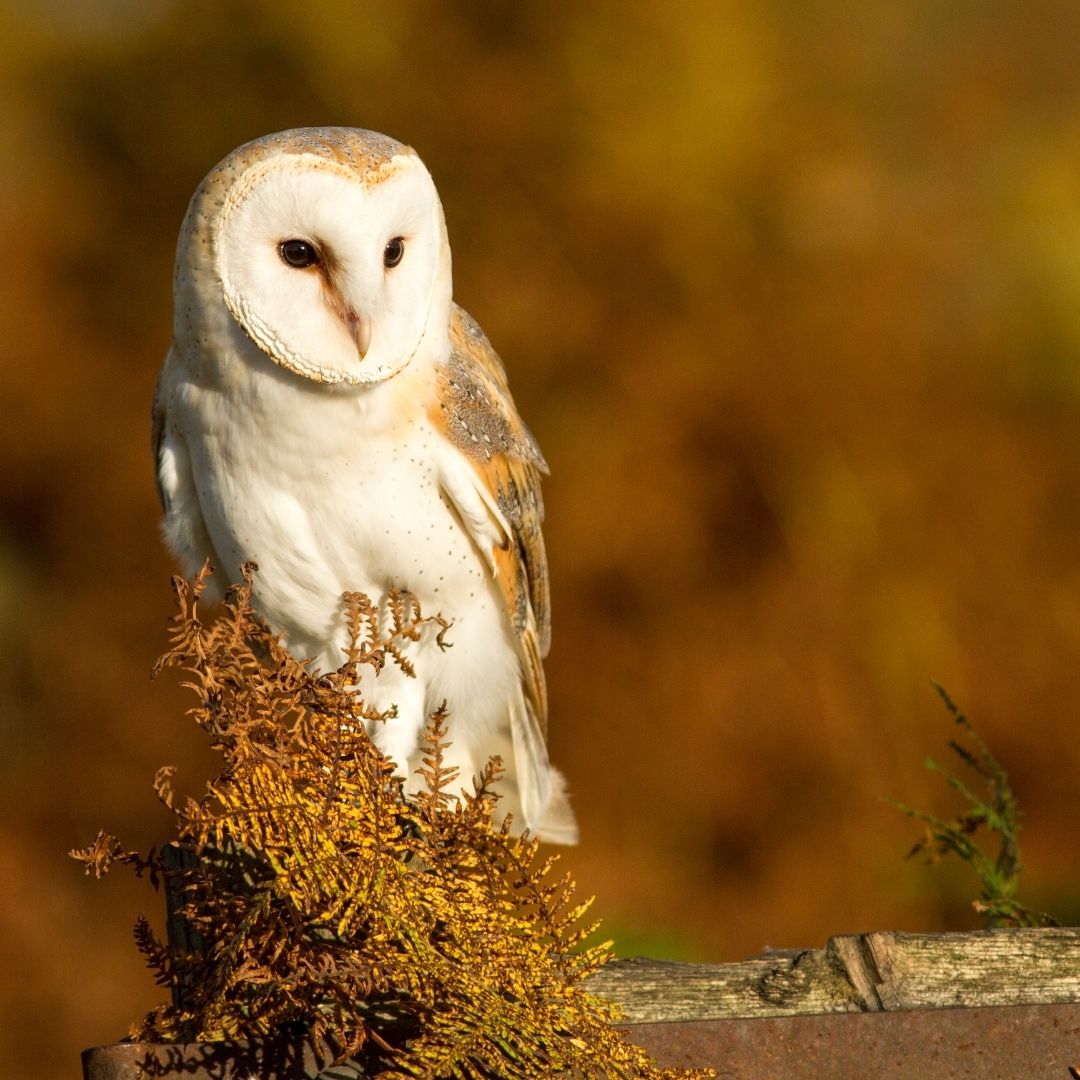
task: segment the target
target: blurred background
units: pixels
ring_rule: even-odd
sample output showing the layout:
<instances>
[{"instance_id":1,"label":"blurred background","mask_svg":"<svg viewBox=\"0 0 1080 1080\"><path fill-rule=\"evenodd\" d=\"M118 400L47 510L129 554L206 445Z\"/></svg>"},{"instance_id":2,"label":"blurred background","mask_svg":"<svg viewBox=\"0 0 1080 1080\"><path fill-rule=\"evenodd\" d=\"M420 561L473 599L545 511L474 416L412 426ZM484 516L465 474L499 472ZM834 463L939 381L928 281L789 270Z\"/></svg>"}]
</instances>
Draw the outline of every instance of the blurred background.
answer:
<instances>
[{"instance_id":1,"label":"blurred background","mask_svg":"<svg viewBox=\"0 0 1080 1080\"><path fill-rule=\"evenodd\" d=\"M964 871L904 862L918 829L882 801L887 794L945 814L956 809L943 783L921 765L953 732L930 680L945 684L1007 766L1025 811L1026 900L1066 921L1080 919L1078 820L1080 657L1080 8L1071 0L939 4L770 0L586 3L283 0L5 0L2 33L0 402L0 1073L75 1075L80 1048L113 1040L160 997L129 940L140 910L160 920L161 898L121 873L95 885L65 853L107 827L138 848L161 839L169 825L149 786L156 767L171 762L194 788L210 763L176 680L149 681L172 607L148 447L152 384L170 338L172 246L191 191L215 162L246 139L294 125L341 124L380 129L416 147L439 184L455 255L456 298L479 320L506 361L518 403L550 461L547 534L555 601L551 683L553 757L568 775L585 839L564 857L622 953L732 962L769 946L819 946L833 932L977 927Z\"/></svg>"}]
</instances>

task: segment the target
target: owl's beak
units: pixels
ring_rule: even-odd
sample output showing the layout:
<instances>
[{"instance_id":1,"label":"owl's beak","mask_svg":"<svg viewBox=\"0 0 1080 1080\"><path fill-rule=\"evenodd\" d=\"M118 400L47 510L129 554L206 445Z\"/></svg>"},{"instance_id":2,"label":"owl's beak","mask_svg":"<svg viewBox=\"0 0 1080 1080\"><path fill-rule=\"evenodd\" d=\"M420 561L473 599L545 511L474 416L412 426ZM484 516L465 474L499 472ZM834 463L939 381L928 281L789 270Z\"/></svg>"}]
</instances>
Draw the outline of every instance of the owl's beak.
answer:
<instances>
[{"instance_id":1,"label":"owl's beak","mask_svg":"<svg viewBox=\"0 0 1080 1080\"><path fill-rule=\"evenodd\" d=\"M355 342L360 358L364 358L370 346L371 331L369 322L350 310L345 317L345 323L350 335Z\"/></svg>"},{"instance_id":2,"label":"owl's beak","mask_svg":"<svg viewBox=\"0 0 1080 1080\"><path fill-rule=\"evenodd\" d=\"M352 305L345 299L332 276L323 276L323 290L325 302L334 315L340 320L355 344L360 360L364 359L370 347L371 329L369 322L356 313Z\"/></svg>"}]
</instances>

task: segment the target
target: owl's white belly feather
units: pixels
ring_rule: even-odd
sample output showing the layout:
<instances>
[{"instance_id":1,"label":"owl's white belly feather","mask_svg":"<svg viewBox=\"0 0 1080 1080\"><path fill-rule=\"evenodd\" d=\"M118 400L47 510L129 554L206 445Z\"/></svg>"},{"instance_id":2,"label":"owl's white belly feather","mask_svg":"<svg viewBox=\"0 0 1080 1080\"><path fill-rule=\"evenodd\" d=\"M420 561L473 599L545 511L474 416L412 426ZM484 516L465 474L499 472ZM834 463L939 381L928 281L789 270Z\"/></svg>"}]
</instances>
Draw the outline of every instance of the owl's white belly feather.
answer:
<instances>
[{"instance_id":1,"label":"owl's white belly feather","mask_svg":"<svg viewBox=\"0 0 1080 1080\"><path fill-rule=\"evenodd\" d=\"M189 456L194 495L212 551L182 550L192 567L209 555L229 581L239 580L242 564L255 560L255 604L296 655L314 657L324 671L342 663L345 640L342 594L358 590L380 604L394 586L415 594L425 615L439 614L451 622L445 652L437 645L435 625L407 650L417 675L409 679L392 665L362 677L361 690L380 710L396 704L399 715L372 730L377 742L408 775L418 766L418 734L431 712L445 699L450 708L453 737L452 763L462 767L463 783L494 753L509 754L508 702L520 692L520 663L511 627L488 566L443 493L442 470L457 458L416 401L407 411L398 408L402 395L424 393L424 370L357 393L343 394L308 386L266 368L242 373L243 387L211 388L181 383L170 410L170 428L196 433L171 451ZM188 521L172 519L192 504L180 498L165 527L176 548L192 530Z\"/></svg>"}]
</instances>

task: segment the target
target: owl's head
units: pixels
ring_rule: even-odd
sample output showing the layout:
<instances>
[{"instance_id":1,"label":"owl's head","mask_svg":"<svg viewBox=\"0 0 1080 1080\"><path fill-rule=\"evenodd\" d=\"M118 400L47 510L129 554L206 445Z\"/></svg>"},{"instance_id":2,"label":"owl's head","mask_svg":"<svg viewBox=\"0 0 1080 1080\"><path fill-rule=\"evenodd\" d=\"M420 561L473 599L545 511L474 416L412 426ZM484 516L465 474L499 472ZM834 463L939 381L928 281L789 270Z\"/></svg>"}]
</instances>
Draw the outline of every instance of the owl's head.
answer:
<instances>
[{"instance_id":1,"label":"owl's head","mask_svg":"<svg viewBox=\"0 0 1080 1080\"><path fill-rule=\"evenodd\" d=\"M411 149L377 133L344 127L288 130L238 148L207 177L193 199L178 247L177 284L196 282L203 302L208 288L218 296L250 340L277 364L300 376L323 383L357 385L382 381L406 366L425 340L447 332L451 289L450 256L441 204L427 169Z\"/></svg>"}]
</instances>

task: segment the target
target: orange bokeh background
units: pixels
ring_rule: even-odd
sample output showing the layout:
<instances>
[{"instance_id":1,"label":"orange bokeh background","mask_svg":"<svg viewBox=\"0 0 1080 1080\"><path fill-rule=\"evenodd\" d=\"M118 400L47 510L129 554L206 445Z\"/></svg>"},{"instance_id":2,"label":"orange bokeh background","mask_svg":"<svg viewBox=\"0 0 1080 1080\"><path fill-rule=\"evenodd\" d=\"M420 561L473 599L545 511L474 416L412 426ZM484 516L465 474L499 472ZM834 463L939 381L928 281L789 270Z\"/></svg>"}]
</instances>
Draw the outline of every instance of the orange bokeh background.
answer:
<instances>
[{"instance_id":1,"label":"orange bokeh background","mask_svg":"<svg viewBox=\"0 0 1080 1080\"><path fill-rule=\"evenodd\" d=\"M377 128L415 146L437 179L455 252L456 298L479 320L506 361L518 403L549 459L547 536L554 592L554 645L549 661L553 756L569 777L585 839L565 858L622 952L730 961L771 946L819 946L831 932L975 927L973 882L960 869L904 863L916 830L882 796L949 813L956 805L921 760L944 754L951 727L929 681L944 683L1007 766L1025 811L1026 899L1067 921L1080 917L1076 805L1080 632L1080 9L1075 3L931 5L762 2L590 3L223 0L10 0L1 10L3 96L0 491L0 851L0 1075L74 1074L79 1048L115 1038L159 996L129 941L135 914L162 908L146 884L119 876L94 885L64 853L106 827L140 848L160 840L169 822L149 789L155 768L170 761L194 787L210 764L176 681L147 678L164 638L172 563L159 541L148 432L153 379L169 341L171 252L188 197L204 173L234 146L273 129L327 123Z\"/></svg>"}]
</instances>

